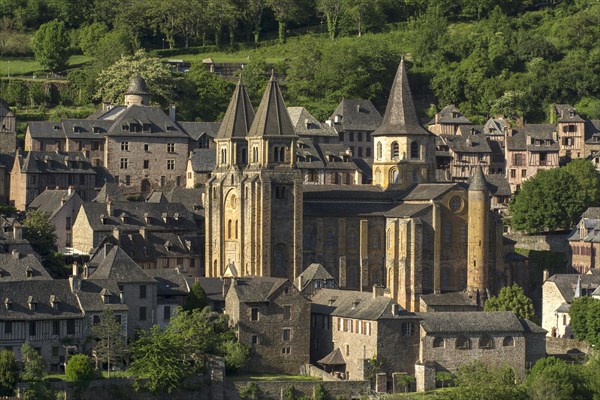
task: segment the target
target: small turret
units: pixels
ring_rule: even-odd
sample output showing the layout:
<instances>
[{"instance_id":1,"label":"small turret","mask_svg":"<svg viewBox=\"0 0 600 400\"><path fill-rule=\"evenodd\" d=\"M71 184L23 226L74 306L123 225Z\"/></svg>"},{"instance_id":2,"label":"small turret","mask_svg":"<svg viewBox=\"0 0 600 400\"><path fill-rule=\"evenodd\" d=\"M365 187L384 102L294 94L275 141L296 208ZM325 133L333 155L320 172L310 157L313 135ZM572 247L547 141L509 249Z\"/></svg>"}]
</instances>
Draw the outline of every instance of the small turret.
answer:
<instances>
[{"instance_id":1,"label":"small turret","mask_svg":"<svg viewBox=\"0 0 600 400\"><path fill-rule=\"evenodd\" d=\"M128 108L133 105L146 106L150 106L150 94L148 91L145 80L141 76L135 75L130 79L128 88L125 94L125 104Z\"/></svg>"},{"instance_id":2,"label":"small turret","mask_svg":"<svg viewBox=\"0 0 600 400\"><path fill-rule=\"evenodd\" d=\"M488 231L489 217L489 196L486 181L481 166L477 166L472 176L468 190L468 232L467 277L467 292L476 298L479 304L483 305L487 298L487 294L489 287L489 235Z\"/></svg>"}]
</instances>

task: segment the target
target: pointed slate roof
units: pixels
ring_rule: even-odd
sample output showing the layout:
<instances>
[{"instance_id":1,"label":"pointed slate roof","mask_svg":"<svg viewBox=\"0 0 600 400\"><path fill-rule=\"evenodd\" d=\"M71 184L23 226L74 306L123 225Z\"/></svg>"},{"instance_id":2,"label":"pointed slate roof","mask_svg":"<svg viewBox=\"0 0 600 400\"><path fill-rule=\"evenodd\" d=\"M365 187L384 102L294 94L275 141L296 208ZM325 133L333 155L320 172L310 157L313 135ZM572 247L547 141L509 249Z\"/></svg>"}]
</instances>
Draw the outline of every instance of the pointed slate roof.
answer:
<instances>
[{"instance_id":1,"label":"pointed slate roof","mask_svg":"<svg viewBox=\"0 0 600 400\"><path fill-rule=\"evenodd\" d=\"M478 165L474 172L473 176L471 178L469 186L469 191L485 191L487 190L486 181L484 176L483 171L480 165Z\"/></svg>"},{"instance_id":2,"label":"pointed slate roof","mask_svg":"<svg viewBox=\"0 0 600 400\"><path fill-rule=\"evenodd\" d=\"M222 122L215 139L223 139L237 137L246 137L254 119L254 110L248 96L242 81L241 76L233 94Z\"/></svg>"},{"instance_id":3,"label":"pointed slate roof","mask_svg":"<svg viewBox=\"0 0 600 400\"><path fill-rule=\"evenodd\" d=\"M279 87L272 73L267 88L264 93L248 135L249 136L296 136L295 132L288 113Z\"/></svg>"},{"instance_id":4,"label":"pointed slate roof","mask_svg":"<svg viewBox=\"0 0 600 400\"><path fill-rule=\"evenodd\" d=\"M341 351L340 348L336 348L336 349L323 358L316 362L322 365L345 365L346 363L344 359Z\"/></svg>"},{"instance_id":5,"label":"pointed slate roof","mask_svg":"<svg viewBox=\"0 0 600 400\"><path fill-rule=\"evenodd\" d=\"M141 267L118 246L114 246L110 251L100 262L97 268L89 278L93 280L102 279L112 279L120 283L153 283L154 279L144 272ZM103 257L102 252L98 252L96 256L90 261L94 262L94 259Z\"/></svg>"},{"instance_id":6,"label":"pointed slate roof","mask_svg":"<svg viewBox=\"0 0 600 400\"><path fill-rule=\"evenodd\" d=\"M140 76L139 75L135 75L130 78L129 85L127 90L124 94L148 94L148 92L145 80Z\"/></svg>"},{"instance_id":7,"label":"pointed slate roof","mask_svg":"<svg viewBox=\"0 0 600 400\"><path fill-rule=\"evenodd\" d=\"M402 59L398 68L391 90L382 124L373 134L374 135L428 135L432 134L420 125L413 100L405 68L404 59Z\"/></svg>"}]
</instances>

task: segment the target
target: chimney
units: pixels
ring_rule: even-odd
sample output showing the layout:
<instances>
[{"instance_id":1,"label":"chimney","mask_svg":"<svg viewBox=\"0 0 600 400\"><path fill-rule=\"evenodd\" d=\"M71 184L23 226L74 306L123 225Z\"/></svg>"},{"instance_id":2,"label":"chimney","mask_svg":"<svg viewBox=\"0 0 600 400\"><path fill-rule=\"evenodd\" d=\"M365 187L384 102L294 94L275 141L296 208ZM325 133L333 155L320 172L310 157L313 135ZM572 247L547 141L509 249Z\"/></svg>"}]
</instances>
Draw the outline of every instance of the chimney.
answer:
<instances>
[{"instance_id":1,"label":"chimney","mask_svg":"<svg viewBox=\"0 0 600 400\"><path fill-rule=\"evenodd\" d=\"M544 269L543 272L543 282L547 281L549 277L549 271L548 269Z\"/></svg>"},{"instance_id":2,"label":"chimney","mask_svg":"<svg viewBox=\"0 0 600 400\"><path fill-rule=\"evenodd\" d=\"M116 228L113 228L113 233L112 233L114 238L119 242L120 232L119 228L118 227L114 227Z\"/></svg>"},{"instance_id":3,"label":"chimney","mask_svg":"<svg viewBox=\"0 0 600 400\"><path fill-rule=\"evenodd\" d=\"M179 213L174 213L174 219L175 221L179 221Z\"/></svg>"},{"instance_id":4,"label":"chimney","mask_svg":"<svg viewBox=\"0 0 600 400\"><path fill-rule=\"evenodd\" d=\"M113 205L111 200L110 199L106 202L107 216L110 217L113 215Z\"/></svg>"},{"instance_id":5,"label":"chimney","mask_svg":"<svg viewBox=\"0 0 600 400\"><path fill-rule=\"evenodd\" d=\"M300 292L302 290L303 286L303 277L299 275L297 278L297 288Z\"/></svg>"},{"instance_id":6,"label":"chimney","mask_svg":"<svg viewBox=\"0 0 600 400\"><path fill-rule=\"evenodd\" d=\"M175 104L171 104L169 107L169 118L174 121L176 120L176 108Z\"/></svg>"},{"instance_id":7,"label":"chimney","mask_svg":"<svg viewBox=\"0 0 600 400\"><path fill-rule=\"evenodd\" d=\"M150 223L150 219L148 211L147 213L146 211L143 215L144 221L146 225L149 225Z\"/></svg>"},{"instance_id":8,"label":"chimney","mask_svg":"<svg viewBox=\"0 0 600 400\"><path fill-rule=\"evenodd\" d=\"M81 280L78 278L80 277L70 276L69 278L69 282L71 289L72 292L81 290Z\"/></svg>"},{"instance_id":9,"label":"chimney","mask_svg":"<svg viewBox=\"0 0 600 400\"><path fill-rule=\"evenodd\" d=\"M383 286L381 285L373 285L373 298L384 296L384 292L385 290Z\"/></svg>"},{"instance_id":10,"label":"chimney","mask_svg":"<svg viewBox=\"0 0 600 400\"><path fill-rule=\"evenodd\" d=\"M145 227L141 227L139 231L139 234L143 237L141 238L147 239L147 234L146 229Z\"/></svg>"},{"instance_id":11,"label":"chimney","mask_svg":"<svg viewBox=\"0 0 600 400\"><path fill-rule=\"evenodd\" d=\"M326 124L331 127L333 123L334 122L330 119L328 119L325 121L325 125Z\"/></svg>"},{"instance_id":12,"label":"chimney","mask_svg":"<svg viewBox=\"0 0 600 400\"><path fill-rule=\"evenodd\" d=\"M16 249L12 251L12 257L14 260L18 260L20 258L20 254L18 250L16 250Z\"/></svg>"},{"instance_id":13,"label":"chimney","mask_svg":"<svg viewBox=\"0 0 600 400\"><path fill-rule=\"evenodd\" d=\"M357 104L356 107L356 112L360 113L361 111L361 109L360 104Z\"/></svg>"},{"instance_id":14,"label":"chimney","mask_svg":"<svg viewBox=\"0 0 600 400\"><path fill-rule=\"evenodd\" d=\"M119 299L121 304L125 303L124 302L124 289L122 285L119 285Z\"/></svg>"},{"instance_id":15,"label":"chimney","mask_svg":"<svg viewBox=\"0 0 600 400\"><path fill-rule=\"evenodd\" d=\"M68 197L69 196L71 195L73 190L73 186L69 186L67 190Z\"/></svg>"},{"instance_id":16,"label":"chimney","mask_svg":"<svg viewBox=\"0 0 600 400\"><path fill-rule=\"evenodd\" d=\"M166 213L162 213L162 215L161 216L165 224L166 223L168 222L168 214Z\"/></svg>"},{"instance_id":17,"label":"chimney","mask_svg":"<svg viewBox=\"0 0 600 400\"><path fill-rule=\"evenodd\" d=\"M392 315L398 315L399 313L399 305L397 304L392 304Z\"/></svg>"},{"instance_id":18,"label":"chimney","mask_svg":"<svg viewBox=\"0 0 600 400\"><path fill-rule=\"evenodd\" d=\"M13 235L15 240L21 240L22 238L22 227L19 223L15 223L13 226Z\"/></svg>"}]
</instances>

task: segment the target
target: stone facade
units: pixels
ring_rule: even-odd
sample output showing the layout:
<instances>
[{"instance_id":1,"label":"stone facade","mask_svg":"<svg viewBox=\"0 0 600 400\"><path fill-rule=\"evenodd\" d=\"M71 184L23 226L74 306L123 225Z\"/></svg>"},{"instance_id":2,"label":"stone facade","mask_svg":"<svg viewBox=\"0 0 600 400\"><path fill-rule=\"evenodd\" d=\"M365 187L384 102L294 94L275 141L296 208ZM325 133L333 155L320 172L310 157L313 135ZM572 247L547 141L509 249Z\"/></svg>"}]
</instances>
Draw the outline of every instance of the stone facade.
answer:
<instances>
[{"instance_id":1,"label":"stone facade","mask_svg":"<svg viewBox=\"0 0 600 400\"><path fill-rule=\"evenodd\" d=\"M225 297L225 313L229 315L231 324L235 327L239 341L252 349L251 358L247 368L253 373L276 373L299 374L301 365L309 363L310 319L310 302L293 285L290 281L280 278L253 277L255 278L234 278Z\"/></svg>"}]
</instances>

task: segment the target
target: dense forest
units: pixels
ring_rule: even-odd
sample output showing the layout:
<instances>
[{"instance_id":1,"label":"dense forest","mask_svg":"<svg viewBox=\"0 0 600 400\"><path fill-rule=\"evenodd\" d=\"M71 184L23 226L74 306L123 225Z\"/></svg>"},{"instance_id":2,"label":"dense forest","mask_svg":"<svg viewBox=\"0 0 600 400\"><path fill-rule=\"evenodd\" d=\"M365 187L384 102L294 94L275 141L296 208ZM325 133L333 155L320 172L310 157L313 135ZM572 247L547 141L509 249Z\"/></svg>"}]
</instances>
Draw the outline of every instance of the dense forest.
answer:
<instances>
[{"instance_id":1,"label":"dense forest","mask_svg":"<svg viewBox=\"0 0 600 400\"><path fill-rule=\"evenodd\" d=\"M124 56L134 57L138 49L146 49L146 57L172 58L180 55L219 52L250 59L243 76L255 101L260 97L267 69L273 67L282 78L288 105L303 105L320 118L327 118L342 98L371 98L378 107L383 108L400 56L405 55L410 64L411 83L424 117L452 102L474 122L480 123L492 115L503 114L512 119L523 117L528 123L548 120L547 112L551 103L571 103L587 118L600 118L600 3L596 0L574 0L548 3L508 0L174 0L0 0L0 60L28 56L64 59L42 63L48 70L64 72L70 81L69 90L50 101L67 106L87 104L103 100L98 77ZM223 114L232 85L206 73L198 63L184 76L173 76L172 87L160 101L163 105L175 101L186 119L212 120ZM3 80L0 90L11 104L34 103L22 83ZM91 59L82 67L67 70L66 57L81 53Z\"/></svg>"}]
</instances>

